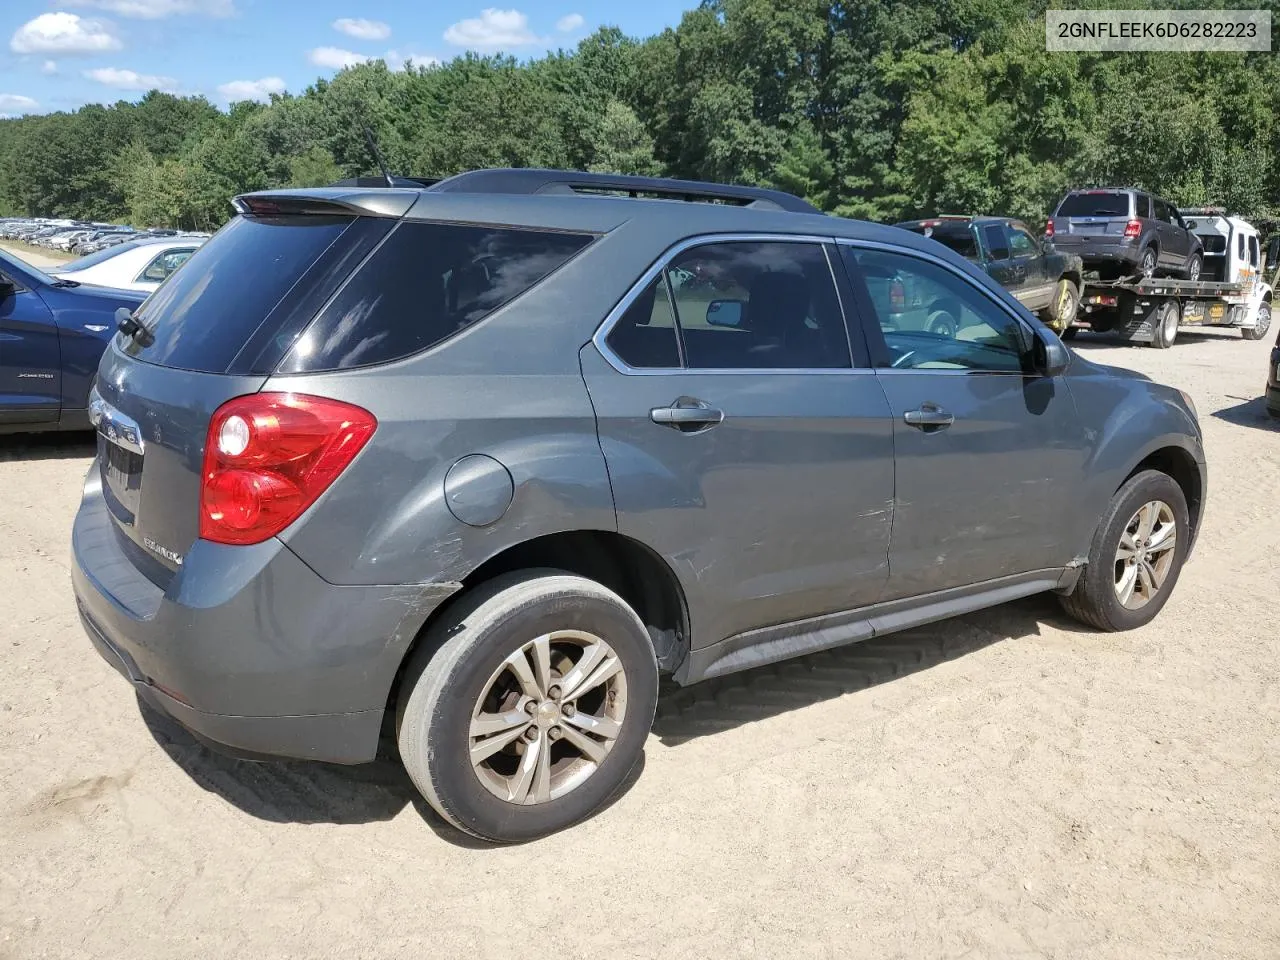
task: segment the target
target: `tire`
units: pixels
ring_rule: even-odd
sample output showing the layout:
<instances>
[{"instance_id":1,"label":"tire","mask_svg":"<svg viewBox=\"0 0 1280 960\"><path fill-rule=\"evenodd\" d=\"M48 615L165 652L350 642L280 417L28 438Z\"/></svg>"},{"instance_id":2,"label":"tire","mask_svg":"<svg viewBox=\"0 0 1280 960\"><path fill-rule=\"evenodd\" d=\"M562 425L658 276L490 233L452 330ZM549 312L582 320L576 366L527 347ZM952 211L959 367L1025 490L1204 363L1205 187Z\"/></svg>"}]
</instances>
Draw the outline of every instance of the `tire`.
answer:
<instances>
[{"instance_id":1,"label":"tire","mask_svg":"<svg viewBox=\"0 0 1280 960\"><path fill-rule=\"evenodd\" d=\"M1190 534L1188 509L1182 490L1171 477L1158 471L1145 470L1130 478L1113 497L1102 517L1091 544L1087 563L1073 591L1060 599L1064 610L1076 620L1103 631L1131 630L1149 623L1161 610L1174 589L1186 556ZM1172 554L1157 588L1141 606L1134 608L1122 602L1118 585L1121 563L1117 556L1123 535L1141 509L1153 502L1166 507L1174 528L1174 544L1167 552ZM1157 554L1156 564L1163 564L1162 556ZM1141 588L1135 585L1133 601ZM1155 531L1162 529L1162 525L1155 525Z\"/></svg>"},{"instance_id":2,"label":"tire","mask_svg":"<svg viewBox=\"0 0 1280 960\"><path fill-rule=\"evenodd\" d=\"M1136 268L1139 276L1146 277L1154 277L1158 264L1158 250L1153 243L1142 250L1137 261Z\"/></svg>"},{"instance_id":3,"label":"tire","mask_svg":"<svg viewBox=\"0 0 1280 960\"><path fill-rule=\"evenodd\" d=\"M938 311L930 317L927 329L928 332L951 339L955 338L958 332L958 323L952 315L945 311Z\"/></svg>"},{"instance_id":4,"label":"tire","mask_svg":"<svg viewBox=\"0 0 1280 960\"><path fill-rule=\"evenodd\" d=\"M1157 349L1168 349L1176 341L1180 317L1177 303L1171 300L1164 300L1157 308L1152 321L1153 328L1150 346Z\"/></svg>"},{"instance_id":5,"label":"tire","mask_svg":"<svg viewBox=\"0 0 1280 960\"><path fill-rule=\"evenodd\" d=\"M1247 340L1255 341L1263 339L1269 331L1271 323L1271 304L1264 301L1259 307L1255 328L1241 328L1242 337Z\"/></svg>"},{"instance_id":6,"label":"tire","mask_svg":"<svg viewBox=\"0 0 1280 960\"><path fill-rule=\"evenodd\" d=\"M533 570L499 577L463 597L431 627L407 667L397 706L397 740L403 765L426 800L451 825L478 838L505 843L528 841L559 831L595 813L618 791L639 759L654 717L658 687L657 663L648 634L638 615L616 593L591 580L552 570ZM573 667L587 657L591 641L600 643L621 668L582 695L582 704L557 692L559 678L573 683ZM473 719L481 713L490 714L501 729L490 740L521 730L475 767L472 763ZM534 640L552 634L542 684ZM603 721L616 728L616 738L588 734ZM518 656L526 672L524 682L504 662ZM521 784L522 765L535 747L534 760ZM545 771L537 761L545 755L555 767ZM595 760L574 744L585 739ZM502 726L503 715L515 721Z\"/></svg>"},{"instance_id":7,"label":"tire","mask_svg":"<svg viewBox=\"0 0 1280 960\"><path fill-rule=\"evenodd\" d=\"M1042 318L1056 331L1061 331L1070 327L1078 313L1080 302L1080 287L1068 277L1063 277L1057 283L1049 305L1043 312Z\"/></svg>"},{"instance_id":8,"label":"tire","mask_svg":"<svg viewBox=\"0 0 1280 960\"><path fill-rule=\"evenodd\" d=\"M1201 254L1197 253L1192 255L1188 262L1184 271L1184 278L1190 281L1199 281L1203 263Z\"/></svg>"},{"instance_id":9,"label":"tire","mask_svg":"<svg viewBox=\"0 0 1280 960\"><path fill-rule=\"evenodd\" d=\"M1060 332L1060 338L1065 341L1074 339L1078 335L1080 327L1070 326Z\"/></svg>"}]
</instances>

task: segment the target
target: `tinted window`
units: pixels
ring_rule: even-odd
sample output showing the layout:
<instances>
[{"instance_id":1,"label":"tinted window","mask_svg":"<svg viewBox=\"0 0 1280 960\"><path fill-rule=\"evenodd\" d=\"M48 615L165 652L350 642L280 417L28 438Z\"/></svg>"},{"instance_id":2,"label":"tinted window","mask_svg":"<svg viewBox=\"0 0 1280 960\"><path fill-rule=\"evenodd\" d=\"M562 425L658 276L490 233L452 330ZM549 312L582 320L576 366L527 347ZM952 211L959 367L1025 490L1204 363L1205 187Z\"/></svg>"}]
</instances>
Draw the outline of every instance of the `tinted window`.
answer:
<instances>
[{"instance_id":1,"label":"tinted window","mask_svg":"<svg viewBox=\"0 0 1280 960\"><path fill-rule=\"evenodd\" d=\"M686 367L710 369L767 369L846 368L851 366L849 343L834 282L823 248L817 244L781 242L726 242L696 247L675 258L668 272L686 356Z\"/></svg>"},{"instance_id":2,"label":"tinted window","mask_svg":"<svg viewBox=\"0 0 1280 960\"><path fill-rule=\"evenodd\" d=\"M671 308L665 274L661 274L634 301L610 332L605 343L626 364L635 368L677 368L681 366L676 326Z\"/></svg>"},{"instance_id":3,"label":"tinted window","mask_svg":"<svg viewBox=\"0 0 1280 960\"><path fill-rule=\"evenodd\" d=\"M1245 256L1245 236L1241 233L1237 233L1237 258L1243 260Z\"/></svg>"},{"instance_id":4,"label":"tinted window","mask_svg":"<svg viewBox=\"0 0 1280 960\"><path fill-rule=\"evenodd\" d=\"M294 346L280 368L286 373L338 369L388 362L432 347L479 321L533 287L592 241L590 235L403 221L354 276Z\"/></svg>"},{"instance_id":5,"label":"tinted window","mask_svg":"<svg viewBox=\"0 0 1280 960\"><path fill-rule=\"evenodd\" d=\"M194 253L193 249L169 250L155 258L141 273L138 280L146 282L162 282L189 258Z\"/></svg>"},{"instance_id":6,"label":"tinted window","mask_svg":"<svg viewBox=\"0 0 1280 960\"><path fill-rule=\"evenodd\" d=\"M1259 245L1257 237L1251 235L1248 239L1248 243L1249 261L1251 266L1256 267L1259 265Z\"/></svg>"},{"instance_id":7,"label":"tinted window","mask_svg":"<svg viewBox=\"0 0 1280 960\"><path fill-rule=\"evenodd\" d=\"M1165 222L1172 222L1172 213L1168 204L1164 201L1154 198L1153 202L1155 219Z\"/></svg>"},{"instance_id":8,"label":"tinted window","mask_svg":"<svg viewBox=\"0 0 1280 960\"><path fill-rule=\"evenodd\" d=\"M978 258L977 246L972 232L969 226L944 225L936 227L923 227L915 228L915 232L920 233L948 247L962 256L976 262Z\"/></svg>"},{"instance_id":9,"label":"tinted window","mask_svg":"<svg viewBox=\"0 0 1280 960\"><path fill-rule=\"evenodd\" d=\"M983 243L991 260L1004 260L1009 259L1010 255L1005 229L1003 224L996 223L984 225L982 229Z\"/></svg>"},{"instance_id":10,"label":"tinted window","mask_svg":"<svg viewBox=\"0 0 1280 960\"><path fill-rule=\"evenodd\" d=\"M316 259L353 223L352 217L235 217L199 250L191 269L174 274L171 282L163 284L139 309L138 316L151 333L152 340L144 347L135 339L123 341L125 351L141 359L169 366L205 372L223 372L261 324Z\"/></svg>"},{"instance_id":11,"label":"tinted window","mask_svg":"<svg viewBox=\"0 0 1280 960\"><path fill-rule=\"evenodd\" d=\"M1028 342L1025 331L1013 317L965 279L931 262L891 251L846 247L842 248L852 274L863 278L886 348L879 365L903 369L970 370L1021 373Z\"/></svg>"},{"instance_id":12,"label":"tinted window","mask_svg":"<svg viewBox=\"0 0 1280 960\"><path fill-rule=\"evenodd\" d=\"M1056 214L1061 217L1078 217L1129 216L1129 194L1121 192L1089 192L1069 194L1062 202Z\"/></svg>"},{"instance_id":13,"label":"tinted window","mask_svg":"<svg viewBox=\"0 0 1280 960\"><path fill-rule=\"evenodd\" d=\"M1038 246L1035 241L1027 231L1019 228L1010 228L1010 239L1013 256L1034 256L1039 253Z\"/></svg>"}]
</instances>

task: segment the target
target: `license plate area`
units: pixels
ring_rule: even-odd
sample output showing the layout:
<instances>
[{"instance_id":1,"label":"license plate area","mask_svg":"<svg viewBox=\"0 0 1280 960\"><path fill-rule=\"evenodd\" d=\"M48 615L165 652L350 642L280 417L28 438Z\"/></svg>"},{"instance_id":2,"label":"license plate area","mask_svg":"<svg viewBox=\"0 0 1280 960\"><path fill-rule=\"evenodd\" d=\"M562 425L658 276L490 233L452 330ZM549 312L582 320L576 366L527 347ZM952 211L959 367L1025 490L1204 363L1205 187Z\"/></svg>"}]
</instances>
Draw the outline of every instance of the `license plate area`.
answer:
<instances>
[{"instance_id":1,"label":"license plate area","mask_svg":"<svg viewBox=\"0 0 1280 960\"><path fill-rule=\"evenodd\" d=\"M106 501L113 514L122 524L133 525L139 512L145 448L140 429L136 422L99 400L91 411L97 432L98 456Z\"/></svg>"}]
</instances>

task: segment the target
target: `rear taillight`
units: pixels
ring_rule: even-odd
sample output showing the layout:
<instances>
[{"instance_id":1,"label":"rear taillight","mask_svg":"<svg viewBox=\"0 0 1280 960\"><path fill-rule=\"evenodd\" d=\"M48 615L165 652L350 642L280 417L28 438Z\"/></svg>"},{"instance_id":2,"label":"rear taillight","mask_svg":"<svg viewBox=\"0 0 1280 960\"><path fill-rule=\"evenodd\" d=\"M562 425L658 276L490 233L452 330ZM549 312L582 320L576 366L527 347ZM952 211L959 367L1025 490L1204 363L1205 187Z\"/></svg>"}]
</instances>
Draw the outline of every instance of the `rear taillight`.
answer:
<instances>
[{"instance_id":1,"label":"rear taillight","mask_svg":"<svg viewBox=\"0 0 1280 960\"><path fill-rule=\"evenodd\" d=\"M1124 232L1125 238L1136 238L1140 236L1142 231L1142 225L1139 220L1133 219L1127 222Z\"/></svg>"},{"instance_id":2,"label":"rear taillight","mask_svg":"<svg viewBox=\"0 0 1280 960\"><path fill-rule=\"evenodd\" d=\"M359 407L325 398L283 393L262 393L229 400L214 413L207 435L201 486L200 538L223 544L257 544L279 533L312 504L348 466L375 431L378 423L372 414Z\"/></svg>"},{"instance_id":3,"label":"rear taillight","mask_svg":"<svg viewBox=\"0 0 1280 960\"><path fill-rule=\"evenodd\" d=\"M900 280L893 280L890 285L890 313L901 313L905 311L906 305L905 287Z\"/></svg>"},{"instance_id":4,"label":"rear taillight","mask_svg":"<svg viewBox=\"0 0 1280 960\"><path fill-rule=\"evenodd\" d=\"M1053 220L1051 219L1045 224L1044 234L1046 237L1051 238L1055 236L1055 226Z\"/></svg>"}]
</instances>

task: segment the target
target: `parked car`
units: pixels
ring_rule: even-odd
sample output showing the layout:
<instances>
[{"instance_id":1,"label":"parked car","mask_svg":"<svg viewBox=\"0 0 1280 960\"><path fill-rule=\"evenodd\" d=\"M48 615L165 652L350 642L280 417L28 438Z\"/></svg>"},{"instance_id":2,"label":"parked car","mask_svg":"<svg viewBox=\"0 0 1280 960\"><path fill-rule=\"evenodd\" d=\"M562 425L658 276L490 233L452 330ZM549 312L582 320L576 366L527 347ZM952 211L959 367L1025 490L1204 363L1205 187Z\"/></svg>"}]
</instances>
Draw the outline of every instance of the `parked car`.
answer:
<instances>
[{"instance_id":1,"label":"parked car","mask_svg":"<svg viewBox=\"0 0 1280 960\"><path fill-rule=\"evenodd\" d=\"M1045 235L1057 248L1079 255L1087 268L1097 269L1102 279L1115 279L1121 276L1176 276L1191 280L1199 280L1203 261L1202 243L1189 229L1172 203L1143 191L1130 188L1074 189L1064 197L1046 224Z\"/></svg>"},{"instance_id":2,"label":"parked car","mask_svg":"<svg viewBox=\"0 0 1280 960\"><path fill-rule=\"evenodd\" d=\"M121 307L133 310L145 299L143 293L87 285L50 276L0 250L0 433L88 429L88 397L103 351L117 327L116 312Z\"/></svg>"},{"instance_id":3,"label":"parked car","mask_svg":"<svg viewBox=\"0 0 1280 960\"><path fill-rule=\"evenodd\" d=\"M909 231L825 216L799 198L763 189L554 171L466 172L423 189L327 188L265 192L236 198L239 214L148 300L104 355L93 405L100 450L74 524L72 581L91 641L146 701L228 751L352 763L373 759L386 720L415 785L450 824L493 841L538 837L592 814L620 787L643 752L663 671L686 684L1051 590L1079 620L1105 631L1145 625L1166 603L1195 539L1206 492L1202 435L1190 398L1174 388L1076 356L1003 287L963 257ZM947 297L982 322L980 335L885 329L886 296L867 276L905 276L923 299Z\"/></svg>"},{"instance_id":4,"label":"parked car","mask_svg":"<svg viewBox=\"0 0 1280 960\"><path fill-rule=\"evenodd\" d=\"M205 238L170 236L170 237L133 239L74 260L45 272L57 277L118 288L150 292L189 259Z\"/></svg>"},{"instance_id":5,"label":"parked car","mask_svg":"<svg viewBox=\"0 0 1280 960\"><path fill-rule=\"evenodd\" d=\"M1021 220L1000 217L944 215L925 219L901 222L895 225L940 242L981 267L1056 332L1063 332L1074 322L1081 300L1083 268L1080 258L1074 254L1057 251L1051 242L1038 240ZM955 317L944 313L930 321L946 330L955 329Z\"/></svg>"},{"instance_id":6,"label":"parked car","mask_svg":"<svg viewBox=\"0 0 1280 960\"><path fill-rule=\"evenodd\" d=\"M1278 335L1277 340L1272 349L1270 355L1265 394L1266 409L1271 417L1280 419L1280 335Z\"/></svg>"}]
</instances>

